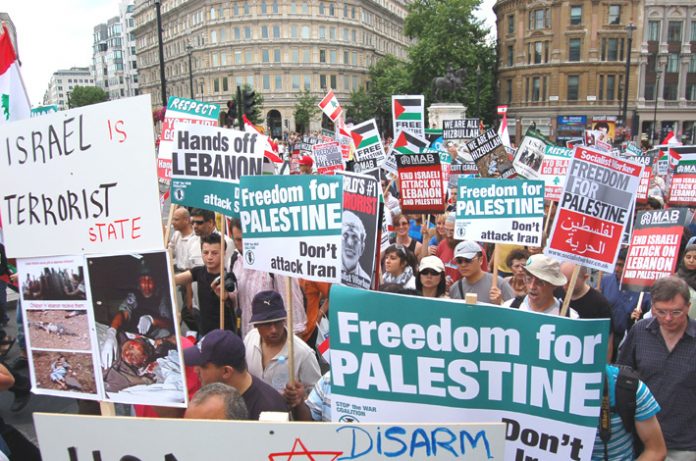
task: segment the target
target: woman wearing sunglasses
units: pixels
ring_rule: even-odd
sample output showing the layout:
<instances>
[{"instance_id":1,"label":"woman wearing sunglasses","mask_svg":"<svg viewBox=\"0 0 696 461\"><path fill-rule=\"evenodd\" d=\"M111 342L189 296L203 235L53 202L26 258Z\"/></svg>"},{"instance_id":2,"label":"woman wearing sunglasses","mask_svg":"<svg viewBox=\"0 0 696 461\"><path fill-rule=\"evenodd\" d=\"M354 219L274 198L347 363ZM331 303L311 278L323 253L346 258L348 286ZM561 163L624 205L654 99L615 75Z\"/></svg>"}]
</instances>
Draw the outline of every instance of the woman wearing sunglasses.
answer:
<instances>
[{"instance_id":1,"label":"woman wearing sunglasses","mask_svg":"<svg viewBox=\"0 0 696 461\"><path fill-rule=\"evenodd\" d=\"M418 277L416 279L416 289L421 292L423 297L440 298L448 298L445 275L445 267L442 261L437 256L426 256L420 261Z\"/></svg>"},{"instance_id":2,"label":"woman wearing sunglasses","mask_svg":"<svg viewBox=\"0 0 696 461\"><path fill-rule=\"evenodd\" d=\"M409 236L410 223L408 217L402 214L397 214L393 221L396 234L396 237L393 243L402 245L415 255L417 255L421 253L422 244L415 239Z\"/></svg>"},{"instance_id":3,"label":"woman wearing sunglasses","mask_svg":"<svg viewBox=\"0 0 696 461\"><path fill-rule=\"evenodd\" d=\"M403 245L399 244L393 244L385 250L381 260L383 273L381 282L384 284L396 284L411 289L416 289L416 279L414 275L415 259L414 254Z\"/></svg>"}]
</instances>

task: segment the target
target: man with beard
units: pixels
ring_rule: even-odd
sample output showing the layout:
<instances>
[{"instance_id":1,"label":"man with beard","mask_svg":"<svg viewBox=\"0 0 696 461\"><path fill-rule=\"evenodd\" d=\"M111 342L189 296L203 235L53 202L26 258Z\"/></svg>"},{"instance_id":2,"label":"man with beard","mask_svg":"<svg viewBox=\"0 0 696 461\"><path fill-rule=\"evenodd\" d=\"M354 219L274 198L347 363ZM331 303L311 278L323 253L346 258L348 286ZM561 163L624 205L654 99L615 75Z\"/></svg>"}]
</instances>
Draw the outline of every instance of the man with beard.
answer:
<instances>
[{"instance_id":1,"label":"man with beard","mask_svg":"<svg viewBox=\"0 0 696 461\"><path fill-rule=\"evenodd\" d=\"M344 285L366 289L370 289L371 277L360 265L360 259L365 249L366 243L366 232L363 224L357 215L350 211L344 211L342 216L343 222L343 235L342 282Z\"/></svg>"}]
</instances>

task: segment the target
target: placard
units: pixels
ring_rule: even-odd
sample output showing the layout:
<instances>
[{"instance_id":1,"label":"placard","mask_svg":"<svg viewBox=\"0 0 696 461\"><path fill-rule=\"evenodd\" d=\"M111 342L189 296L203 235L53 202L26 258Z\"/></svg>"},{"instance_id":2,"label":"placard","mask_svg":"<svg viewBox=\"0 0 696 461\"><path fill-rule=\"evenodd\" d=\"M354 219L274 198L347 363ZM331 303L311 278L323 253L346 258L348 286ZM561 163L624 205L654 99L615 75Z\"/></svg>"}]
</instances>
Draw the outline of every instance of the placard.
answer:
<instances>
[{"instance_id":1,"label":"placard","mask_svg":"<svg viewBox=\"0 0 696 461\"><path fill-rule=\"evenodd\" d=\"M378 167L384 162L386 155L379 133L377 125L373 118L360 124L354 125L351 129L351 136L355 149L354 156L356 172L370 170Z\"/></svg>"},{"instance_id":2,"label":"placard","mask_svg":"<svg viewBox=\"0 0 696 461\"><path fill-rule=\"evenodd\" d=\"M338 142L329 142L327 143L312 145L313 152L312 153L318 173L333 175L336 171L340 171L344 169L341 148Z\"/></svg>"},{"instance_id":3,"label":"placard","mask_svg":"<svg viewBox=\"0 0 696 461\"><path fill-rule=\"evenodd\" d=\"M477 167L481 177L494 177L511 178L517 175L513 166L512 161L495 130L491 129L466 144L467 148Z\"/></svg>"},{"instance_id":4,"label":"placard","mask_svg":"<svg viewBox=\"0 0 696 461\"><path fill-rule=\"evenodd\" d=\"M442 136L444 140L459 140L472 139L480 135L480 122L478 118L467 118L465 119L443 120L443 131Z\"/></svg>"},{"instance_id":5,"label":"placard","mask_svg":"<svg viewBox=\"0 0 696 461\"><path fill-rule=\"evenodd\" d=\"M425 138L424 96L420 95L392 95L392 109L393 133L395 134L401 131L405 131L415 135L421 138Z\"/></svg>"},{"instance_id":6,"label":"placard","mask_svg":"<svg viewBox=\"0 0 696 461\"><path fill-rule=\"evenodd\" d=\"M574 150L568 148L557 146L547 146L542 164L541 172L541 178L545 184L545 200L556 201L560 199L561 193L565 184L568 166Z\"/></svg>"},{"instance_id":7,"label":"placard","mask_svg":"<svg viewBox=\"0 0 696 461\"><path fill-rule=\"evenodd\" d=\"M401 154L395 155L397 163L401 210L406 213L438 214L444 211L446 202L442 182L442 171L438 152L417 154Z\"/></svg>"}]
</instances>

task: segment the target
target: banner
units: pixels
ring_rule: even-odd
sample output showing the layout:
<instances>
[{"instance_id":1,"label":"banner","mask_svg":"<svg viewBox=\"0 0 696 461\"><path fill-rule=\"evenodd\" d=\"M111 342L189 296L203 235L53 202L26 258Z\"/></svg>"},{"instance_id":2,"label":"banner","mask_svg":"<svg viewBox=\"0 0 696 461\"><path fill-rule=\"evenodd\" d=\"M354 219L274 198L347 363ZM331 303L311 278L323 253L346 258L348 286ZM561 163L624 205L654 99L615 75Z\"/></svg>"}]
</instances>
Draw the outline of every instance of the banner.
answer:
<instances>
[{"instance_id":1,"label":"banner","mask_svg":"<svg viewBox=\"0 0 696 461\"><path fill-rule=\"evenodd\" d=\"M602 396L602 386L609 332L609 320L576 320L497 307L467 305L459 301L437 300L332 286L330 320L331 325L332 421L341 421L348 417L360 423L373 422L389 423L413 420L424 422L465 421L507 422L506 454L500 459L513 460L536 459L551 461L588 460L593 448ZM529 442L546 439L547 443Z\"/></svg>"},{"instance_id":2,"label":"banner","mask_svg":"<svg viewBox=\"0 0 696 461\"><path fill-rule=\"evenodd\" d=\"M354 154L355 168L356 172L369 170L377 168L384 162L386 155L379 133L377 125L374 119L356 125L351 128L351 136L356 150Z\"/></svg>"},{"instance_id":3,"label":"banner","mask_svg":"<svg viewBox=\"0 0 696 461\"><path fill-rule=\"evenodd\" d=\"M172 158L172 154L175 148L175 142L174 133L176 125L180 123L189 124L197 124L209 126L218 126L220 110L219 106L214 103L208 103L196 100L172 96L169 96L167 107L162 125L157 158L157 171L159 180L164 184L169 185L171 178Z\"/></svg>"},{"instance_id":4,"label":"banner","mask_svg":"<svg viewBox=\"0 0 696 461\"><path fill-rule=\"evenodd\" d=\"M342 249L342 260L341 283L348 286L366 289L370 288L375 267L376 246L379 221L379 181L373 177L346 172L342 174L343 180Z\"/></svg>"},{"instance_id":5,"label":"banner","mask_svg":"<svg viewBox=\"0 0 696 461\"><path fill-rule=\"evenodd\" d=\"M573 153L572 149L556 146L546 146L546 149L540 173L541 173L540 179L544 180L545 186L545 200L556 201L560 199L561 193L565 183L568 166Z\"/></svg>"},{"instance_id":6,"label":"banner","mask_svg":"<svg viewBox=\"0 0 696 461\"><path fill-rule=\"evenodd\" d=\"M71 254L150 250L163 247L158 191L156 176L150 98L148 94L69 110L1 125L0 134L2 180L0 180L0 211L8 257L54 256Z\"/></svg>"},{"instance_id":7,"label":"banner","mask_svg":"<svg viewBox=\"0 0 696 461\"><path fill-rule=\"evenodd\" d=\"M542 134L530 127L521 142L514 158L513 165L518 174L523 177L529 179L541 179L541 171L547 147L552 146L552 142Z\"/></svg>"},{"instance_id":8,"label":"banner","mask_svg":"<svg viewBox=\"0 0 696 461\"><path fill-rule=\"evenodd\" d=\"M211 210L229 216L239 214L239 205L237 199L237 186L241 177L247 175L263 175L264 142L261 134L200 125L188 125L180 123L176 125L174 135L175 143L173 155L171 193L172 203Z\"/></svg>"},{"instance_id":9,"label":"banner","mask_svg":"<svg viewBox=\"0 0 696 461\"><path fill-rule=\"evenodd\" d=\"M446 202L442 182L442 170L438 153L409 154L400 154L396 155L400 196L401 211L405 213L439 214L444 212Z\"/></svg>"},{"instance_id":10,"label":"banner","mask_svg":"<svg viewBox=\"0 0 696 461\"><path fill-rule=\"evenodd\" d=\"M338 142L329 142L327 143L312 145L313 152L312 153L318 173L332 175L337 171L343 170L344 167L341 150L340 146Z\"/></svg>"},{"instance_id":11,"label":"banner","mask_svg":"<svg viewBox=\"0 0 696 461\"><path fill-rule=\"evenodd\" d=\"M684 226L688 224L688 210L683 208L675 208L666 210L644 211L638 213L623 271L622 284L629 289L636 291L644 291L650 288L656 280L669 276L675 273L678 263L679 252Z\"/></svg>"},{"instance_id":12,"label":"banner","mask_svg":"<svg viewBox=\"0 0 696 461\"><path fill-rule=\"evenodd\" d=\"M250 269L318 281L341 283L342 219L343 177L295 175L291 176L244 176L240 184L240 219L242 225L245 267Z\"/></svg>"},{"instance_id":13,"label":"banner","mask_svg":"<svg viewBox=\"0 0 696 461\"><path fill-rule=\"evenodd\" d=\"M642 165L631 161L614 158L610 155L596 150L577 146L568 170L567 178L558 207L549 243L544 252L550 256L575 262L591 268L609 272L613 271L624 230L631 217L630 212L638 186Z\"/></svg>"},{"instance_id":14,"label":"banner","mask_svg":"<svg viewBox=\"0 0 696 461\"><path fill-rule=\"evenodd\" d=\"M466 119L443 120L443 131L442 136L444 140L469 140L477 137L480 135L479 124L480 123L478 118L468 118Z\"/></svg>"},{"instance_id":15,"label":"banner","mask_svg":"<svg viewBox=\"0 0 696 461\"><path fill-rule=\"evenodd\" d=\"M47 114L58 112L58 106L54 104L55 105L52 105L38 106L31 109L31 111L30 115L32 118Z\"/></svg>"},{"instance_id":16,"label":"banner","mask_svg":"<svg viewBox=\"0 0 696 461\"><path fill-rule=\"evenodd\" d=\"M498 243L515 244L540 247L543 228L544 212L544 185L542 181L485 179L460 177L457 196L455 238L461 240L468 240Z\"/></svg>"},{"instance_id":17,"label":"banner","mask_svg":"<svg viewBox=\"0 0 696 461\"><path fill-rule=\"evenodd\" d=\"M674 151L680 158L677 165L674 169L669 189L669 196L668 203L673 206L684 206L691 207L696 206L696 146L684 146L682 147L669 147L669 151Z\"/></svg>"},{"instance_id":18,"label":"banner","mask_svg":"<svg viewBox=\"0 0 696 461\"><path fill-rule=\"evenodd\" d=\"M420 95L392 95L392 106L393 134L403 131L413 134L421 138L425 138L424 96Z\"/></svg>"},{"instance_id":19,"label":"banner","mask_svg":"<svg viewBox=\"0 0 696 461\"><path fill-rule=\"evenodd\" d=\"M515 176L516 172L509 156L499 137L496 133L494 129L490 129L466 144L467 147L479 171L481 177L494 177L511 178Z\"/></svg>"},{"instance_id":20,"label":"banner","mask_svg":"<svg viewBox=\"0 0 696 461\"><path fill-rule=\"evenodd\" d=\"M34 417L42 461L142 460L173 461L233 459L255 461L300 461L420 459L443 460L457 459L474 461L484 459L504 459L505 427L502 423L468 424L457 423L445 424L357 424L353 422L315 424L299 422L271 423L252 421L201 420L86 416L40 413L35 413ZM119 435L127 434L127 444ZM206 441L192 444L192 440Z\"/></svg>"},{"instance_id":21,"label":"banner","mask_svg":"<svg viewBox=\"0 0 696 461\"><path fill-rule=\"evenodd\" d=\"M639 156L632 156L628 157L630 160L635 161L643 165L643 170L640 179L636 197L636 203L647 203L648 197L649 195L650 183L652 179L653 171L653 157L646 155L641 155Z\"/></svg>"}]
</instances>

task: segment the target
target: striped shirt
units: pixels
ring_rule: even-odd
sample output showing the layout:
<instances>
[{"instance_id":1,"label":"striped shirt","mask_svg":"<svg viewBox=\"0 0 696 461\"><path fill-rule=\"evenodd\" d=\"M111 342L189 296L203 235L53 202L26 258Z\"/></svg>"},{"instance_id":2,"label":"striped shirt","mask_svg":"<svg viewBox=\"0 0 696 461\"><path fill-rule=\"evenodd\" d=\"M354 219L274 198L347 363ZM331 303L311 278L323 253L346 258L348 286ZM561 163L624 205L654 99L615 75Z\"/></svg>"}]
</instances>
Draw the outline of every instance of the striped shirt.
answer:
<instances>
[{"instance_id":1,"label":"striped shirt","mask_svg":"<svg viewBox=\"0 0 696 461\"><path fill-rule=\"evenodd\" d=\"M331 422L331 376L330 371L322 376L316 383L305 402L310 410L312 418L315 421Z\"/></svg>"},{"instance_id":2,"label":"striped shirt","mask_svg":"<svg viewBox=\"0 0 696 461\"><path fill-rule=\"evenodd\" d=\"M616 381L619 373L619 368L607 364L605 376L608 380L608 386L611 411L611 437L607 445L608 453L607 459L614 461L633 461L635 457L633 449L633 442L632 435L626 431L620 416L615 410L616 403L615 390ZM636 393L636 406L635 421L644 421L657 414L661 410L659 405L646 385L640 380ZM592 456L593 461L604 461L604 444L601 439L598 431L596 435Z\"/></svg>"}]
</instances>

